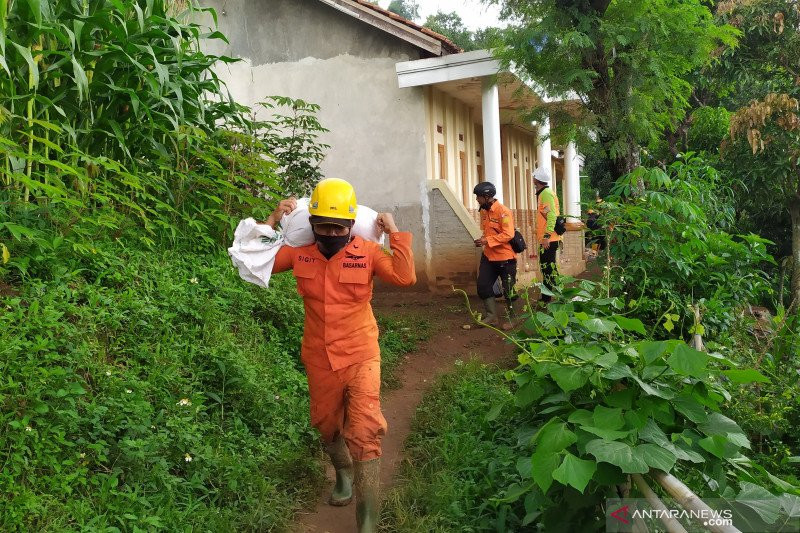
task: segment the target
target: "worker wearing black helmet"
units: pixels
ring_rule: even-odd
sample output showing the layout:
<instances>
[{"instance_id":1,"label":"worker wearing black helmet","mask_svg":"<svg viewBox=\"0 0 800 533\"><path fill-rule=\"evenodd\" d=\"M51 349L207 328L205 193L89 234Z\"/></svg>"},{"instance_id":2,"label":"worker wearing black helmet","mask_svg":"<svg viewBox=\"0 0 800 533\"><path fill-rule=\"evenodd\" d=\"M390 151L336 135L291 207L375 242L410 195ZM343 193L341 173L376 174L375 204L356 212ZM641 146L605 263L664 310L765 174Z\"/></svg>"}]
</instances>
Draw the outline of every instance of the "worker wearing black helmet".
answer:
<instances>
[{"instance_id":1,"label":"worker wearing black helmet","mask_svg":"<svg viewBox=\"0 0 800 533\"><path fill-rule=\"evenodd\" d=\"M474 241L477 247L483 247L477 282L477 294L484 302L487 314L483 322L489 325L502 325L503 329L511 329L513 316L513 302L516 298L513 289L515 284L517 267L516 254L509 243L514 236L515 230L512 212L495 198L496 187L491 182L481 182L475 186L473 192L479 205L482 236ZM498 315L493 287L498 278L502 281L503 291L507 304L509 321L503 322Z\"/></svg>"}]
</instances>

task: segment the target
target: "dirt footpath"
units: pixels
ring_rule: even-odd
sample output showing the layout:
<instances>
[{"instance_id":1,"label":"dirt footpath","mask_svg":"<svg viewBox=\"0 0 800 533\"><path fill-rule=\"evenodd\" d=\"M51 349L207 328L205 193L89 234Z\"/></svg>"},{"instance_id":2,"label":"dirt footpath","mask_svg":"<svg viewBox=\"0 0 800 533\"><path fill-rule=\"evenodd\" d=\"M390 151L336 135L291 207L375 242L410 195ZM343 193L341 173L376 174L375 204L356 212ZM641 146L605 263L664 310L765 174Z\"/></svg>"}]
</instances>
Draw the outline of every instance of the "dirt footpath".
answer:
<instances>
[{"instance_id":1,"label":"dirt footpath","mask_svg":"<svg viewBox=\"0 0 800 533\"><path fill-rule=\"evenodd\" d=\"M377 293L373 305L377 315L410 315L426 317L431 325L431 338L418 346L416 351L405 356L396 373L401 386L397 389L385 391L382 406L389 430L383 441L382 471L381 473L383 494L393 485L395 472L403 458L402 453L403 444L409 434L412 417L425 392L435 381L437 377L452 370L455 361L475 359L489 363L514 365L514 349L497 333L488 329L476 328L467 311L463 297L444 297L410 293ZM351 533L356 531L354 502L345 507L334 507L327 504L327 499L333 483L334 473L332 466L328 463L327 472L328 482L321 494L315 510L300 513L294 533ZM483 310L478 300L472 300L473 309ZM468 324L471 328L463 329Z\"/></svg>"}]
</instances>

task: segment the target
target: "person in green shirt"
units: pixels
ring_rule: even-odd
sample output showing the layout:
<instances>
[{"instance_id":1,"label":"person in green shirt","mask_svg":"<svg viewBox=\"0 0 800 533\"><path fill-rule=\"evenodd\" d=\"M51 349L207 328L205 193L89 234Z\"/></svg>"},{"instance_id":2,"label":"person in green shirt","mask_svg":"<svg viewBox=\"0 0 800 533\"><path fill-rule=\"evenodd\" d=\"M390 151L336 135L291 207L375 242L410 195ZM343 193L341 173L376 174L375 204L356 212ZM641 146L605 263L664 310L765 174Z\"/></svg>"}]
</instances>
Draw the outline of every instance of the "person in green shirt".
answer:
<instances>
[{"instance_id":1,"label":"person in green shirt","mask_svg":"<svg viewBox=\"0 0 800 533\"><path fill-rule=\"evenodd\" d=\"M550 289L554 288L558 274L557 263L557 252L561 236L555 232L556 221L560 213L558 199L551 187L552 178L550 172L543 168L539 168L534 172L533 177L537 198L536 232L538 247L538 254L544 287ZM541 300L546 303L550 302L551 296L542 293Z\"/></svg>"}]
</instances>

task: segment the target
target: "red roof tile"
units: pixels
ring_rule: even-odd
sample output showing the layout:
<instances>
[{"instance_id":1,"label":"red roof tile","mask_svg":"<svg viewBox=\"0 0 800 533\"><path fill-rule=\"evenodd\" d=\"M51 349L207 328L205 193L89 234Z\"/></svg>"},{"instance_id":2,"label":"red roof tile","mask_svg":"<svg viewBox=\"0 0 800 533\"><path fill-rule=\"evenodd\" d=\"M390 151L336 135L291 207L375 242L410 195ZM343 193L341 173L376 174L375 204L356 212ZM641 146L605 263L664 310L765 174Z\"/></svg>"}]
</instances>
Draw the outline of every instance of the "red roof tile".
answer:
<instances>
[{"instance_id":1,"label":"red roof tile","mask_svg":"<svg viewBox=\"0 0 800 533\"><path fill-rule=\"evenodd\" d=\"M366 0L353 0L363 6L371 9L407 26L413 29L421 32L441 42L444 49L450 53L459 53L464 51L462 49L446 37L423 26L417 24L397 14L384 9L377 5L373 4Z\"/></svg>"}]
</instances>

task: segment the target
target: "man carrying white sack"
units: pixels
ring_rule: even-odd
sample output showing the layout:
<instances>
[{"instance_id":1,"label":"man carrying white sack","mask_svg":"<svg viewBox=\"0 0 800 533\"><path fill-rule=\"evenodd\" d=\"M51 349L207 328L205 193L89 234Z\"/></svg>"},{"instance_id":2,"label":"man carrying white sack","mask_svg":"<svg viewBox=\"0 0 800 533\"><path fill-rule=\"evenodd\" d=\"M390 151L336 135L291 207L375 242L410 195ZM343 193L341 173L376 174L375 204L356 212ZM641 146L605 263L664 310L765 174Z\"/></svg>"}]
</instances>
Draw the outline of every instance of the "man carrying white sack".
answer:
<instances>
[{"instance_id":1,"label":"man carrying white sack","mask_svg":"<svg viewBox=\"0 0 800 533\"><path fill-rule=\"evenodd\" d=\"M392 254L386 254L379 244L351 235L357 208L355 192L349 183L340 179L325 179L318 184L312 193L309 210L315 243L300 247L283 246L277 253L272 271L276 273L291 269L297 280L297 288L304 301L305 318L301 357L307 372L310 396L311 424L320 431L325 447L336 470L336 484L330 499L332 505L349 505L355 489L357 522L359 532L374 532L377 524L379 507L379 467L382 439L388 427L380 409L380 355L378 343L378 328L370 305L374 275L392 285L409 286L416 282L410 233L398 231L391 214L383 213L377 217L377 226L388 235ZM282 200L265 224L274 228L284 215L292 212L298 206L294 199Z\"/></svg>"}]
</instances>

